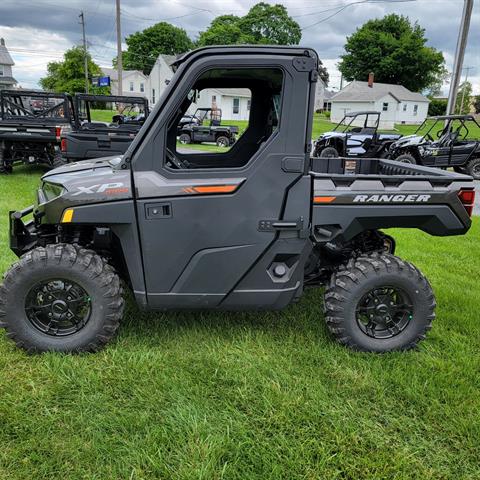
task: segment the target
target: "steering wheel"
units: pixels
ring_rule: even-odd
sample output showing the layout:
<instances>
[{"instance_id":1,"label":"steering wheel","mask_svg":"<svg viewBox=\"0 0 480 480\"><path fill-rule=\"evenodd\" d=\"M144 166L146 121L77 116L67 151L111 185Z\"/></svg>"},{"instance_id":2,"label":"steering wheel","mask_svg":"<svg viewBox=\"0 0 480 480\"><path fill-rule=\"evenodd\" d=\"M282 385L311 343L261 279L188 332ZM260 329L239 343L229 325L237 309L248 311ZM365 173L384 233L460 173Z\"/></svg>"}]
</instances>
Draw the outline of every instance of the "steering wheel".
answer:
<instances>
[{"instance_id":1,"label":"steering wheel","mask_svg":"<svg viewBox=\"0 0 480 480\"><path fill-rule=\"evenodd\" d=\"M167 148L166 150L167 162L167 166L172 167L178 169L186 169L190 168L190 164L191 163L186 160L180 160L171 150Z\"/></svg>"},{"instance_id":2,"label":"steering wheel","mask_svg":"<svg viewBox=\"0 0 480 480\"><path fill-rule=\"evenodd\" d=\"M439 138L443 135L444 131L444 129L439 130L436 134L436 137Z\"/></svg>"}]
</instances>

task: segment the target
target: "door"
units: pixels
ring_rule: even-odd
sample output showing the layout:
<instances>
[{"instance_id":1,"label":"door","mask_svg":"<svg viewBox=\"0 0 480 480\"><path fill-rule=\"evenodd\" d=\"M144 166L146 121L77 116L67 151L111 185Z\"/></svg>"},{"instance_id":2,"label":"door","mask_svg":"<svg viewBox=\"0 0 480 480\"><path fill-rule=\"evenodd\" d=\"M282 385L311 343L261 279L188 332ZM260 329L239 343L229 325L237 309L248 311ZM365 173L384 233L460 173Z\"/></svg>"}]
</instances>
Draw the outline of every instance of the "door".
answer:
<instances>
[{"instance_id":1,"label":"door","mask_svg":"<svg viewBox=\"0 0 480 480\"><path fill-rule=\"evenodd\" d=\"M316 66L316 57L306 57L311 66L308 71L297 71L290 56L238 55L196 70L195 64L189 67L189 81L178 82L170 102L162 109L151 135L151 140L134 160L134 181L137 194L137 211L142 248L147 298L151 308L236 308L247 303L252 307L287 304L301 286L307 241L303 234L308 225L311 193L309 177L305 174L313 105L314 89L310 73ZM176 150L176 123L188 106L188 92L192 89L222 88L228 86L251 89L252 95L250 117L244 133L228 151L188 152ZM279 262L282 266L277 273L273 272Z\"/></svg>"}]
</instances>

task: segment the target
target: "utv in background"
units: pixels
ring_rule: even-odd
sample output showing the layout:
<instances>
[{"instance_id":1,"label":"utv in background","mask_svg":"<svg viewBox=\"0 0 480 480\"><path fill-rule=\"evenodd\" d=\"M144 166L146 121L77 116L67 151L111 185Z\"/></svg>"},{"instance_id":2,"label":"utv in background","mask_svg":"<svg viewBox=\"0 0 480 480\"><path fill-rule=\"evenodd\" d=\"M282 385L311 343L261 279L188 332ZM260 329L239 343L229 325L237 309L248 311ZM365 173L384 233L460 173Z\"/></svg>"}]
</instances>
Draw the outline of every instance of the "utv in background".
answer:
<instances>
[{"instance_id":1,"label":"utv in background","mask_svg":"<svg viewBox=\"0 0 480 480\"><path fill-rule=\"evenodd\" d=\"M60 151L60 141L62 133L71 130L75 119L72 98L67 94L20 90L1 90L0 95L0 173L11 173L15 163L40 164L52 168L60 166L65 163Z\"/></svg>"},{"instance_id":2,"label":"utv in background","mask_svg":"<svg viewBox=\"0 0 480 480\"><path fill-rule=\"evenodd\" d=\"M443 168L451 167L459 173L466 173L480 181L480 140L476 138L469 138L471 127L476 128L480 130L480 126L473 115L447 115L427 118L413 135L404 137L391 145L389 157L401 162Z\"/></svg>"},{"instance_id":3,"label":"utv in background","mask_svg":"<svg viewBox=\"0 0 480 480\"><path fill-rule=\"evenodd\" d=\"M381 113L376 111L361 111L347 113L331 132L327 132L321 135L315 144L313 155L315 157L359 157L382 158L386 157L391 143L400 138L401 134L393 134L379 133L378 130Z\"/></svg>"},{"instance_id":4,"label":"utv in background","mask_svg":"<svg viewBox=\"0 0 480 480\"><path fill-rule=\"evenodd\" d=\"M183 116L179 123L178 129L179 141L182 144L209 142L214 142L219 146L224 147L228 147L234 144L239 130L237 126L231 126L221 125L222 113L221 109L203 108L197 108L193 116Z\"/></svg>"},{"instance_id":5,"label":"utv in background","mask_svg":"<svg viewBox=\"0 0 480 480\"><path fill-rule=\"evenodd\" d=\"M146 98L138 97L99 95L77 94L74 99L75 107L77 114L73 131L62 136L61 143L61 151L66 161L76 161L107 156L120 155L125 153L128 147L142 126L149 113L148 102ZM105 109L106 107L117 109L118 113L113 114L110 123L92 120L91 110L96 108Z\"/></svg>"}]
</instances>

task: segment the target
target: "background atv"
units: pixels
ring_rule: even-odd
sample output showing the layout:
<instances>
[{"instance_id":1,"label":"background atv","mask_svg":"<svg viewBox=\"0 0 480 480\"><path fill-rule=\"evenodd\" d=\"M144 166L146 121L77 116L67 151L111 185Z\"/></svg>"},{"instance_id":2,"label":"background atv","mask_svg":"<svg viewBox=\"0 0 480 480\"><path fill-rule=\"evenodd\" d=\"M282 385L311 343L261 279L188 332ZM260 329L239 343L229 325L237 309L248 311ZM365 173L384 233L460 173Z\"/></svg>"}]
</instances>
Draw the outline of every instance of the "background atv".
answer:
<instances>
[{"instance_id":1,"label":"background atv","mask_svg":"<svg viewBox=\"0 0 480 480\"><path fill-rule=\"evenodd\" d=\"M373 111L361 111L357 112L346 113L342 120L336 125L333 131L322 134L316 142L313 153L313 157L359 157L382 158L386 157L391 143L400 138L401 134L391 134L379 133L378 130L381 112Z\"/></svg>"},{"instance_id":2,"label":"background atv","mask_svg":"<svg viewBox=\"0 0 480 480\"><path fill-rule=\"evenodd\" d=\"M210 142L214 142L219 146L224 147L228 147L234 144L239 130L238 126L233 126L221 125L222 113L221 109L202 108L198 108L193 116L183 116L179 122L177 131L179 138L179 143L184 144Z\"/></svg>"},{"instance_id":3,"label":"background atv","mask_svg":"<svg viewBox=\"0 0 480 480\"><path fill-rule=\"evenodd\" d=\"M469 126L480 127L473 115L448 115L427 118L414 134L403 138L393 143L390 148L389 157L398 161L408 163L442 168L453 167L456 172L468 174L480 181L480 140L475 138L469 138L470 132Z\"/></svg>"},{"instance_id":4,"label":"background atv","mask_svg":"<svg viewBox=\"0 0 480 480\"><path fill-rule=\"evenodd\" d=\"M61 135L72 129L75 118L72 98L67 94L20 90L2 90L0 94L0 173L11 173L14 163L39 164L52 168L60 166L65 163L59 148Z\"/></svg>"}]
</instances>

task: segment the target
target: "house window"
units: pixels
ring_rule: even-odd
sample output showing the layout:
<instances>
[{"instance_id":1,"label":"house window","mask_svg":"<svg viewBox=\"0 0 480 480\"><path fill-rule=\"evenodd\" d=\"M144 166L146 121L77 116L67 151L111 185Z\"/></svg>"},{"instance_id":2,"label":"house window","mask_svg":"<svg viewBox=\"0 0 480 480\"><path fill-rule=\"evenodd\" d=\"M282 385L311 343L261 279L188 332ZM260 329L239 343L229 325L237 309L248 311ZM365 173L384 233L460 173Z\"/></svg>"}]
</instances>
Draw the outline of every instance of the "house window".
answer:
<instances>
[{"instance_id":1,"label":"house window","mask_svg":"<svg viewBox=\"0 0 480 480\"><path fill-rule=\"evenodd\" d=\"M155 96L156 98L156 93L154 88L152 88L152 104L155 104L156 99Z\"/></svg>"},{"instance_id":2,"label":"house window","mask_svg":"<svg viewBox=\"0 0 480 480\"><path fill-rule=\"evenodd\" d=\"M406 112L407 110L407 104L404 104L403 107L403 111Z\"/></svg>"},{"instance_id":3,"label":"house window","mask_svg":"<svg viewBox=\"0 0 480 480\"><path fill-rule=\"evenodd\" d=\"M382 110L384 111L388 111L388 105L389 105L386 101L384 104L383 102Z\"/></svg>"},{"instance_id":4,"label":"house window","mask_svg":"<svg viewBox=\"0 0 480 480\"><path fill-rule=\"evenodd\" d=\"M248 99L247 102L247 111L249 111L251 107L251 99Z\"/></svg>"},{"instance_id":5,"label":"house window","mask_svg":"<svg viewBox=\"0 0 480 480\"><path fill-rule=\"evenodd\" d=\"M233 98L233 109L232 113L234 114L238 114L239 113L239 109L240 99L238 98Z\"/></svg>"},{"instance_id":6,"label":"house window","mask_svg":"<svg viewBox=\"0 0 480 480\"><path fill-rule=\"evenodd\" d=\"M413 115L416 116L418 112L418 106L419 105L415 104L413 110Z\"/></svg>"},{"instance_id":7,"label":"house window","mask_svg":"<svg viewBox=\"0 0 480 480\"><path fill-rule=\"evenodd\" d=\"M131 81L129 85L129 89L132 93L134 90L134 83Z\"/></svg>"},{"instance_id":8,"label":"house window","mask_svg":"<svg viewBox=\"0 0 480 480\"><path fill-rule=\"evenodd\" d=\"M212 95L212 103L215 102L216 102L216 95Z\"/></svg>"},{"instance_id":9,"label":"house window","mask_svg":"<svg viewBox=\"0 0 480 480\"><path fill-rule=\"evenodd\" d=\"M144 87L144 83L140 83L140 92L144 92L145 91Z\"/></svg>"},{"instance_id":10,"label":"house window","mask_svg":"<svg viewBox=\"0 0 480 480\"><path fill-rule=\"evenodd\" d=\"M2 65L0 65L0 76L4 76L4 66Z\"/></svg>"}]
</instances>

